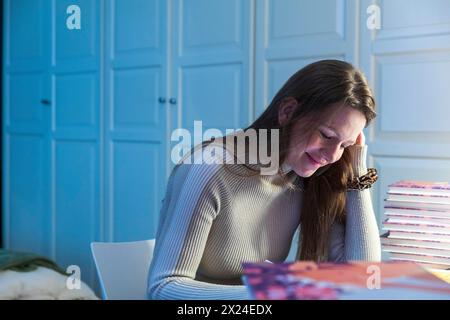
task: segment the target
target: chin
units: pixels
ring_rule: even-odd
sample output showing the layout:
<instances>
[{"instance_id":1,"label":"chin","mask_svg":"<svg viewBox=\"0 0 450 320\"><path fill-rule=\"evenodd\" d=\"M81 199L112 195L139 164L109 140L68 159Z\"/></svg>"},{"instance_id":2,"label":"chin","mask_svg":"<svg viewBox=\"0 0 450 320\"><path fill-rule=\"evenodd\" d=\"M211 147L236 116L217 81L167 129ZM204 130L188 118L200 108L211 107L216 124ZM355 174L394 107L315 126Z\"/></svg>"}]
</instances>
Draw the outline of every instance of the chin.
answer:
<instances>
[{"instance_id":1,"label":"chin","mask_svg":"<svg viewBox=\"0 0 450 320\"><path fill-rule=\"evenodd\" d=\"M307 178L313 175L317 170L302 170L294 169L294 172L299 176L305 178Z\"/></svg>"}]
</instances>

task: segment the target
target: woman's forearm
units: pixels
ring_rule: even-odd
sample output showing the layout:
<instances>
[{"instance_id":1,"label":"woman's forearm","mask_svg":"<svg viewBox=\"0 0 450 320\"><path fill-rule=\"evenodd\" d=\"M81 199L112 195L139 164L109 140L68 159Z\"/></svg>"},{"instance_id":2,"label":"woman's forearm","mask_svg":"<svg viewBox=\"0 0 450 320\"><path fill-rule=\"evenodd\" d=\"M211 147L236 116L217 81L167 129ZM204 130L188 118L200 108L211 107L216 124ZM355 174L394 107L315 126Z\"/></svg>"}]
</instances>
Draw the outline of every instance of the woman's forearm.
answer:
<instances>
[{"instance_id":1,"label":"woman's forearm","mask_svg":"<svg viewBox=\"0 0 450 320\"><path fill-rule=\"evenodd\" d=\"M373 209L370 192L368 189L361 191L348 191L346 210L347 210L345 237L345 260L381 261L381 248L378 228L376 218Z\"/></svg>"},{"instance_id":2,"label":"woman's forearm","mask_svg":"<svg viewBox=\"0 0 450 320\"><path fill-rule=\"evenodd\" d=\"M348 190L347 195L346 210L347 214L345 232L345 260L353 260L380 261L381 257L381 248L377 223L369 188L361 191L357 190ZM358 146L350 146L353 159L353 168L356 175L360 176L367 172L366 160L368 145Z\"/></svg>"}]
</instances>

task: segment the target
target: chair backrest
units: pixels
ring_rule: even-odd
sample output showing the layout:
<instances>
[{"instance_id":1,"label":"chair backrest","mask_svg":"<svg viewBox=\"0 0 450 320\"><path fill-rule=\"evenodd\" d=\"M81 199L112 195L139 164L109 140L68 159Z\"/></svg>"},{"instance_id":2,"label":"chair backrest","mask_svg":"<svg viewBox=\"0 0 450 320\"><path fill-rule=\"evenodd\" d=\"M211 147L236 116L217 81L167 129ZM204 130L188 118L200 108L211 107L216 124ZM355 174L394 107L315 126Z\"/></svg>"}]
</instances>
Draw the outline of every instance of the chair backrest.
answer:
<instances>
[{"instance_id":1,"label":"chair backrest","mask_svg":"<svg viewBox=\"0 0 450 320\"><path fill-rule=\"evenodd\" d=\"M153 255L155 239L141 241L129 242L108 243L104 242L95 242L91 243L91 248L99 279L102 291L103 299L112 300L116 299L127 300L138 300L147 299L147 280L149 268Z\"/></svg>"}]
</instances>

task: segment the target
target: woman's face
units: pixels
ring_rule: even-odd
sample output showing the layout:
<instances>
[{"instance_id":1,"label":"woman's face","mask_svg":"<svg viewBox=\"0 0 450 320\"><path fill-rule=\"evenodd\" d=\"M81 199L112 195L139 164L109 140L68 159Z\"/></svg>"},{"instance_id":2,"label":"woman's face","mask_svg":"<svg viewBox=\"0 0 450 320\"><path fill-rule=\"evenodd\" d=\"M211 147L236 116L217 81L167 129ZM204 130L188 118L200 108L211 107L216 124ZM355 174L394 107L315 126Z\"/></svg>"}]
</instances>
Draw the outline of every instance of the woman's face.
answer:
<instances>
[{"instance_id":1,"label":"woman's face","mask_svg":"<svg viewBox=\"0 0 450 320\"><path fill-rule=\"evenodd\" d=\"M300 177L310 177L317 169L328 164L338 161L341 157L345 148L351 145L355 144L357 137L364 128L366 121L365 116L359 111L353 108L346 106L333 106L333 115L328 120L324 120L312 133L310 139L305 139L302 136L302 128L303 124L298 121L293 126L290 140L288 153L285 161Z\"/></svg>"}]
</instances>

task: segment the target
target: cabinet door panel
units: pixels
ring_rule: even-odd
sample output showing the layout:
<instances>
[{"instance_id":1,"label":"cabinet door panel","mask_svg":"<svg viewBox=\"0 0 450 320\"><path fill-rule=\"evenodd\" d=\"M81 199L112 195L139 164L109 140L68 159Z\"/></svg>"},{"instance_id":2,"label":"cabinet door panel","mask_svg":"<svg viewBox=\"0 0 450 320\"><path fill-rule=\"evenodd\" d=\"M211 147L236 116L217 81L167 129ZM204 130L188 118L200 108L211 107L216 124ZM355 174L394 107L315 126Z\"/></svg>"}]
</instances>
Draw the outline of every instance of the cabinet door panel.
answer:
<instances>
[{"instance_id":1,"label":"cabinet door panel","mask_svg":"<svg viewBox=\"0 0 450 320\"><path fill-rule=\"evenodd\" d=\"M191 144L194 144L194 121L202 121L202 131L211 128L219 129L223 135L226 129L232 129L243 128L248 125L252 115L251 57L252 53L251 48L253 12L253 1L224 0L206 1L188 1L176 0L173 5L172 20L173 29L181 32L174 33L171 40L173 45L171 60L172 64L171 82L173 95L179 102L171 108L175 119L173 128L180 127L190 130L192 138Z\"/></svg>"},{"instance_id":2,"label":"cabinet door panel","mask_svg":"<svg viewBox=\"0 0 450 320\"><path fill-rule=\"evenodd\" d=\"M4 43L3 78L3 115L2 119L3 159L2 163L3 181L2 240L4 247L11 250L35 252L45 256L51 256L51 225L49 207L48 153L49 149L48 130L50 111L49 106L41 102L48 98L48 63L49 43L45 32L48 28L49 2L44 0L35 0L14 1L8 0L3 2L4 25L3 34Z\"/></svg>"},{"instance_id":3,"label":"cabinet door panel","mask_svg":"<svg viewBox=\"0 0 450 320\"><path fill-rule=\"evenodd\" d=\"M106 196L105 209L105 239L111 241L128 241L141 240L155 237L161 201L164 193L167 175L167 121L168 103L160 103L160 97L168 101L166 81L167 62L167 16L168 4L166 0L115 0L105 2L106 14L105 76L108 80L105 84L105 189Z\"/></svg>"},{"instance_id":4,"label":"cabinet door panel","mask_svg":"<svg viewBox=\"0 0 450 320\"><path fill-rule=\"evenodd\" d=\"M20 1L10 0L4 1L4 11L5 23L4 36L6 47L6 57L5 61L7 66L22 67L28 71L37 67L44 67L47 52L46 43L47 31L48 5L49 0L24 0Z\"/></svg>"},{"instance_id":5,"label":"cabinet door panel","mask_svg":"<svg viewBox=\"0 0 450 320\"><path fill-rule=\"evenodd\" d=\"M64 269L73 264L79 266L82 280L94 287L95 269L90 251L90 242L101 240L102 233L101 224L101 159L101 86L102 82L100 62L101 45L100 40L102 1L98 0L52 1L52 53L49 71L51 76L50 84L52 93L51 118L49 137L51 147L50 151L51 215L53 228L52 237L52 249L54 258ZM80 15L80 29L67 27L67 20L72 21L70 17L76 13L78 9L67 12L70 6L78 6Z\"/></svg>"},{"instance_id":6,"label":"cabinet door panel","mask_svg":"<svg viewBox=\"0 0 450 320\"><path fill-rule=\"evenodd\" d=\"M352 1L337 0L333 1L321 0L317 1L299 0L264 0L256 2L255 81L255 94L256 116L260 115L270 103L275 94L294 72L314 61L325 59L335 59L344 60L354 63L356 47L356 20L351 18L356 16L356 3Z\"/></svg>"}]
</instances>

